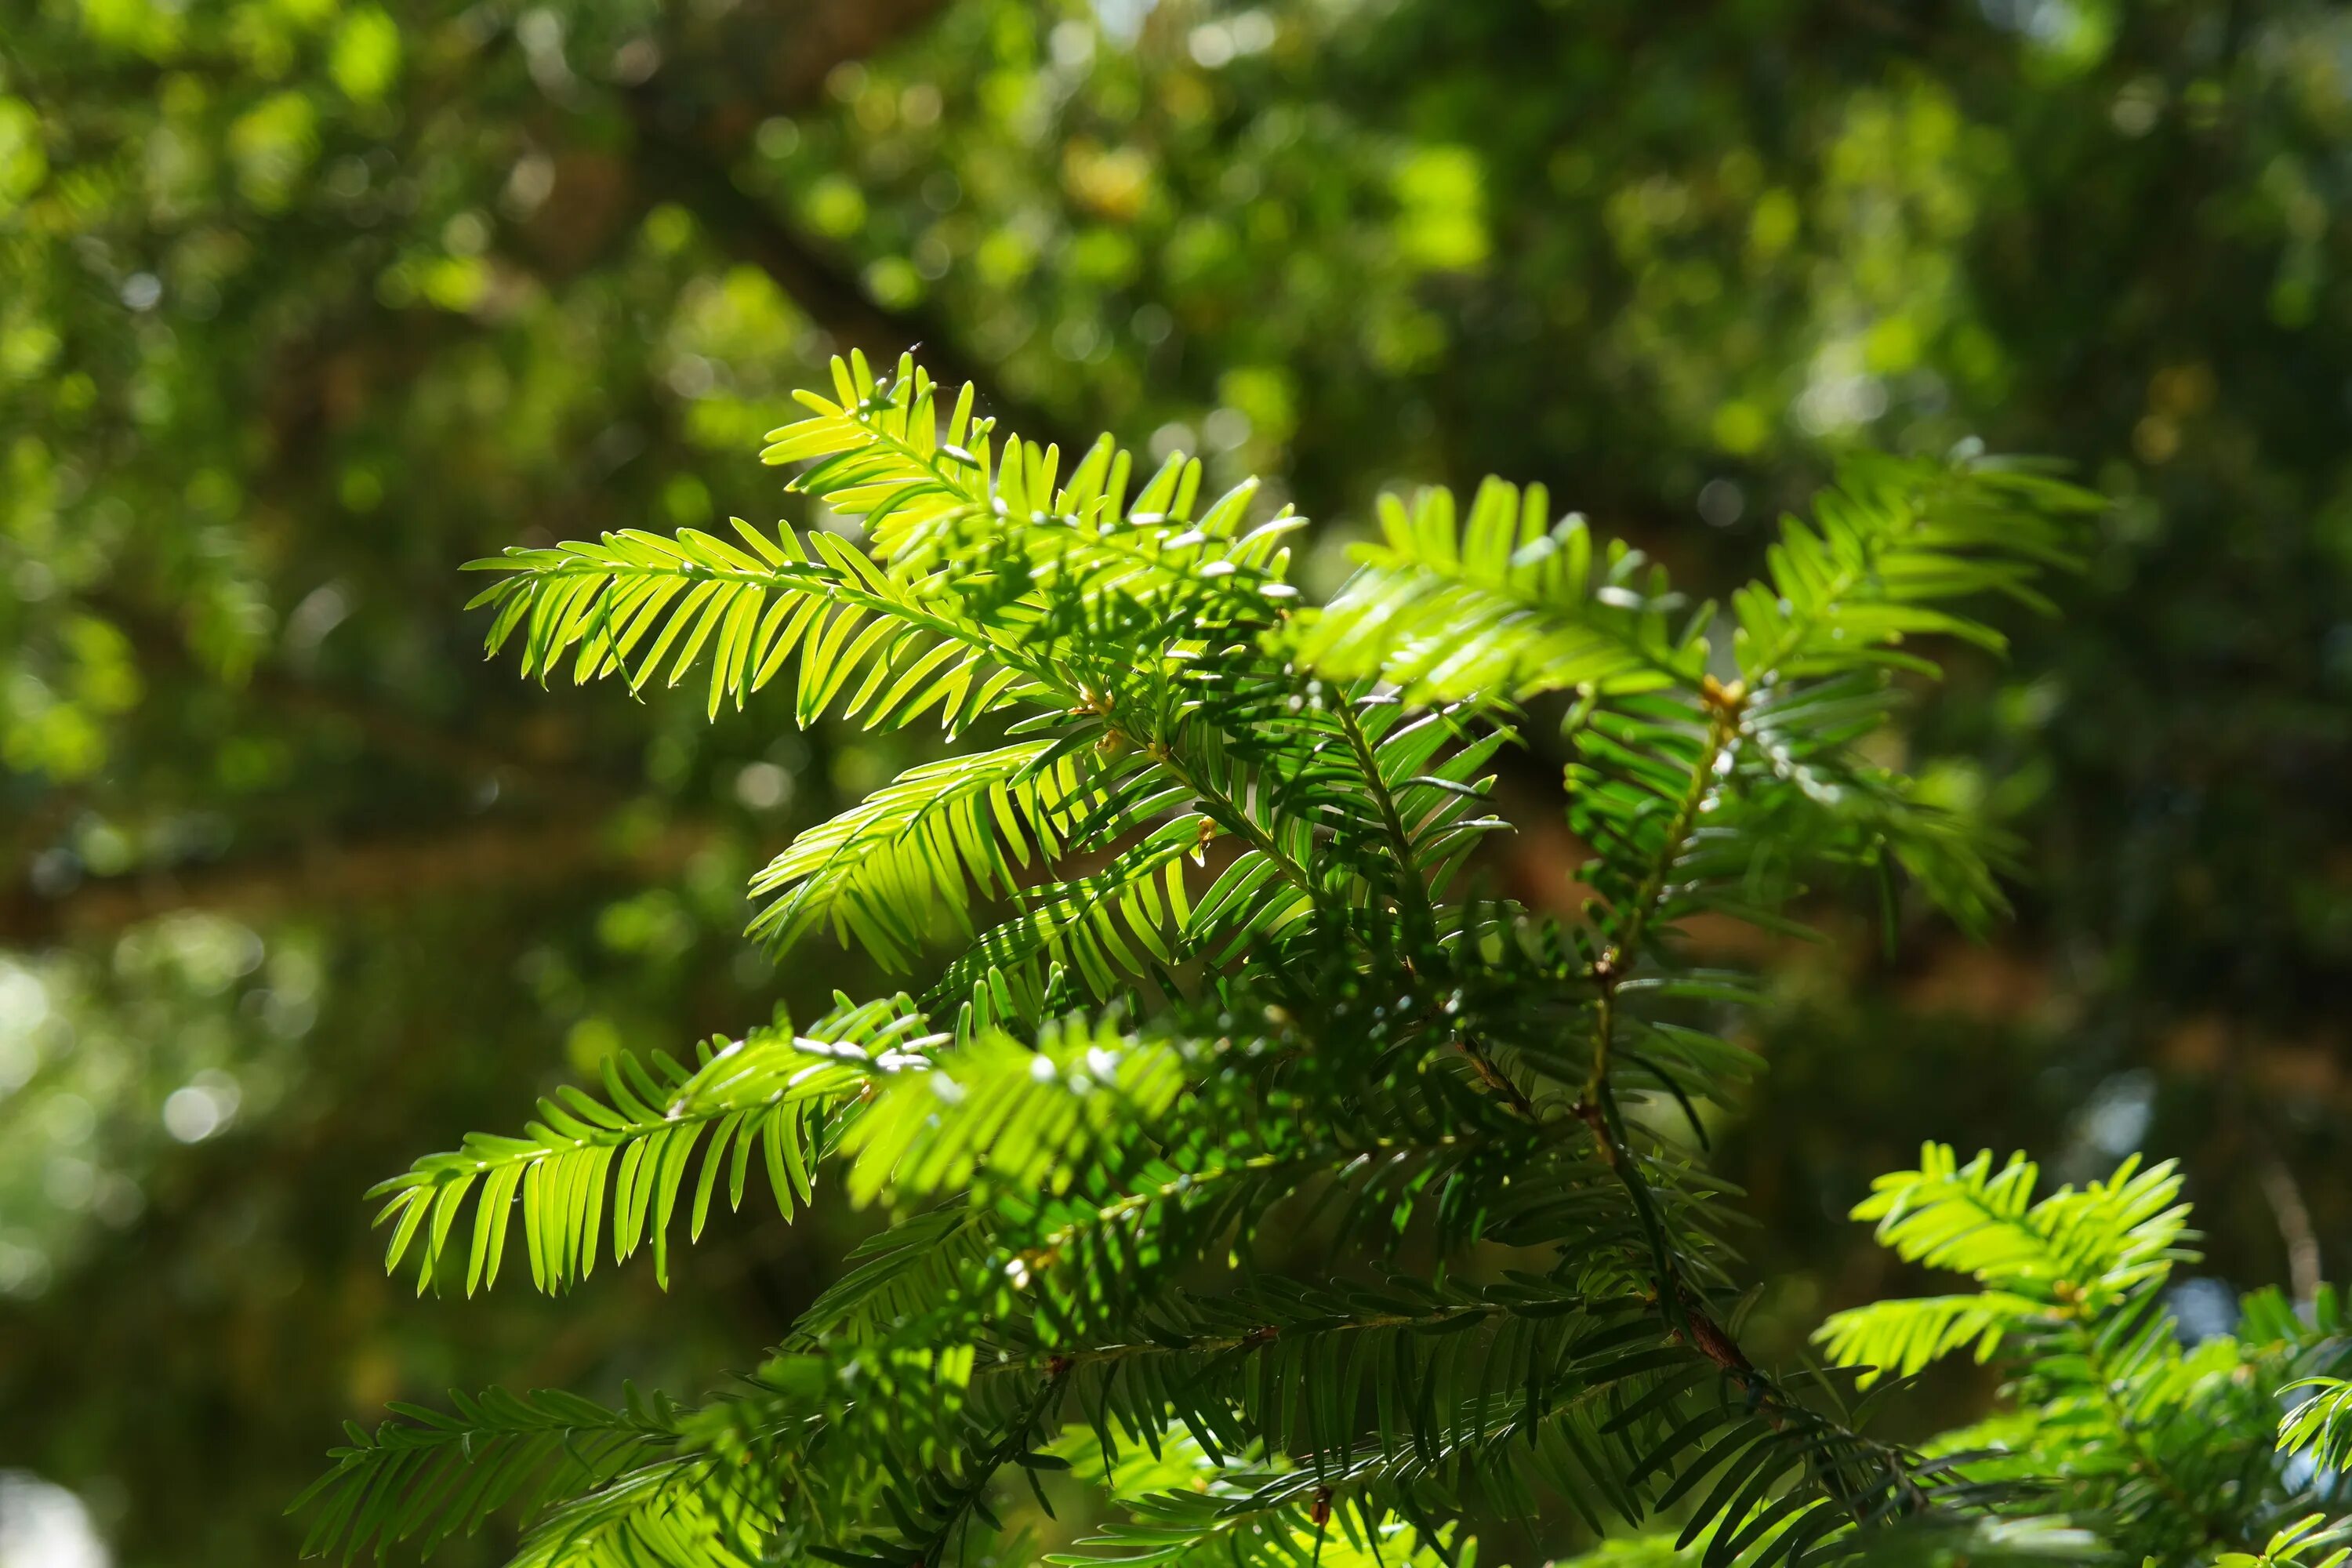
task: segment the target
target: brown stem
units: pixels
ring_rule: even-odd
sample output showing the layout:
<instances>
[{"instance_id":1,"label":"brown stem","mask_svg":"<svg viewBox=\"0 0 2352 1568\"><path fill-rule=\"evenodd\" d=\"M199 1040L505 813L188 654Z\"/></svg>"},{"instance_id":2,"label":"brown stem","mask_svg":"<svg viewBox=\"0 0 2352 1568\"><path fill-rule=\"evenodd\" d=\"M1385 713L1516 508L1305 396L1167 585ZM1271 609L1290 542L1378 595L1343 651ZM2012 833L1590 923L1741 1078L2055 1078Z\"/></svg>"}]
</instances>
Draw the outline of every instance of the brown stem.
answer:
<instances>
[{"instance_id":1,"label":"brown stem","mask_svg":"<svg viewBox=\"0 0 2352 1568\"><path fill-rule=\"evenodd\" d=\"M1698 818L1716 790L1719 763L1735 742L1746 700L1746 689L1737 682L1726 689L1709 676L1701 689L1709 713L1706 737L1680 801L1663 833L1655 854L1626 912L1625 921L1588 973L1601 992L1596 1005L1593 1061L1584 1091L1587 1101L1600 1099L1605 1087L1613 1042L1615 991L1640 958L1641 947L1673 869Z\"/></svg>"},{"instance_id":2,"label":"brown stem","mask_svg":"<svg viewBox=\"0 0 2352 1568\"><path fill-rule=\"evenodd\" d=\"M2287 1164L2267 1140L2257 1137L2257 1176L2273 1214L2286 1250L2289 1278L2294 1301L2306 1305L2315 1299L2324 1279L2319 1240L2300 1186Z\"/></svg>"}]
</instances>

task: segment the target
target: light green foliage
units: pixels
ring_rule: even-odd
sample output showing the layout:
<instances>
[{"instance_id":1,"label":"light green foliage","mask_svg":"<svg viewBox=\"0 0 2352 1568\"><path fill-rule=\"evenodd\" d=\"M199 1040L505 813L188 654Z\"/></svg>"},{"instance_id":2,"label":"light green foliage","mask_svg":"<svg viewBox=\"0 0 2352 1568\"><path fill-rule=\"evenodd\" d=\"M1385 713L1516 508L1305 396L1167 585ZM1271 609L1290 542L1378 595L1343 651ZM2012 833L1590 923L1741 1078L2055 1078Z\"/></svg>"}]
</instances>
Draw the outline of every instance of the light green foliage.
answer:
<instances>
[{"instance_id":1,"label":"light green foliage","mask_svg":"<svg viewBox=\"0 0 2352 1568\"><path fill-rule=\"evenodd\" d=\"M2325 1514L2311 1514L2274 1532L2258 1552L2224 1552L2217 1561L2217 1568L2337 1568L2352 1556L2352 1548L2336 1544L2352 1531L2352 1524L2329 1525Z\"/></svg>"},{"instance_id":2,"label":"light green foliage","mask_svg":"<svg viewBox=\"0 0 2352 1568\"><path fill-rule=\"evenodd\" d=\"M1016 1529L1015 1474L1045 1511L1089 1482L1108 1520L1056 1561L1280 1563L1457 1558L1463 1520L1568 1508L1591 1530L1664 1517L1708 1563L1820 1562L1906 1541L1990 1540L2014 1492L1867 1435L1852 1379L1759 1367L1738 1344L1723 1195L1649 1112L1726 1100L1749 1069L1712 1011L1740 987L1684 962L1679 925L1702 914L1786 926L1780 907L1812 871L1905 858L1936 814L1853 750L1884 720L1888 670L1931 668L1901 644L1918 631L1991 637L1954 603L2023 584L2090 497L1981 462L1871 464L1789 533L1727 639L1626 552L1547 519L1544 496L1490 482L1464 518L1440 492L1389 511L1389 538L1328 608L1306 608L1286 579L1287 510L1258 521L1248 483L1202 505L1197 463L1173 456L1129 495L1131 463L1106 439L1061 479L1058 451L1000 435L905 360L884 378L854 355L768 453L857 534L617 535L498 558L491 646L520 634L524 673L678 679L709 657L709 705L744 700L797 657L801 722L828 711L991 728L988 748L910 771L786 851L754 883L780 948L825 927L898 969L940 964L928 998L841 1005L805 1037L780 1025L678 1064L610 1066L606 1101L567 1089L519 1140L477 1137L384 1185L394 1261L421 1250L420 1288L453 1271L471 1201L467 1288L493 1279L516 1205L535 1284L555 1290L651 1237L658 1272L678 1206L698 1234L720 1184L740 1204L756 1148L787 1215L838 1162L849 1198L892 1219L756 1377L698 1409L593 1418L557 1397L467 1405L357 1438L318 1492L320 1548L440 1538L501 1500L537 1518L526 1561L726 1561L755 1516L761 1552L866 1568L914 1568ZM1492 900L1459 873L1498 817L1486 766L1533 703L1553 692L1573 747L1569 817L1591 849L1585 917L1568 922ZM2177 1229L2162 1175L2017 1214L2053 1258L2114 1294L2147 1285ZM1898 1245L2042 1279L2018 1255L1964 1252L1939 1204L2015 1205L2020 1180L1940 1169L1886 1200ZM1990 883L1974 844L1947 823L1933 893L1970 912ZM473 1426L496 1479L458 1479L446 1434ZM543 1432L572 1419L603 1436L558 1463ZM2112 1258L2094 1237L2120 1215L2141 1229ZM1114 1479L1151 1454L1150 1490Z\"/></svg>"},{"instance_id":3,"label":"light green foliage","mask_svg":"<svg viewBox=\"0 0 2352 1568\"><path fill-rule=\"evenodd\" d=\"M2169 1163L2142 1172L2128 1164L2112 1180L2033 1200L2038 1167L2018 1156L1996 1171L1987 1152L1960 1168L1949 1149L1930 1144L1919 1170L1882 1177L1853 1217L1877 1221L1880 1239L1906 1260L1971 1274L1984 1289L1970 1296L1879 1302L1833 1316L1822 1334L1834 1360L1909 1374L1949 1352L1975 1343L1980 1361L1999 1349L2005 1328L2057 1316L2079 1316L2108 1310L2150 1281L2162 1280L2177 1259L2187 1208L2176 1203L2181 1182Z\"/></svg>"},{"instance_id":4,"label":"light green foliage","mask_svg":"<svg viewBox=\"0 0 2352 1568\"><path fill-rule=\"evenodd\" d=\"M649 1068L624 1054L606 1058L604 1101L569 1086L539 1105L540 1118L520 1139L476 1134L456 1153L431 1157L370 1194L389 1198L379 1220L393 1226L386 1266L397 1268L414 1243L419 1250L419 1292L432 1284L470 1197L478 1198L467 1263L466 1293L496 1283L511 1218L519 1206L533 1283L546 1290L560 1290L593 1271L610 1185L614 1257L622 1262L650 1237L657 1275L666 1282L669 1227L698 1147L700 1156L688 1233L698 1238L723 1170L730 1206L740 1206L755 1149L783 1216L810 1196L810 1170L824 1151L825 1111L844 1096L886 1074L923 1066L923 1038L908 1038L919 1022L901 1007L881 1003L859 1006L845 1001L807 1037L758 1030L740 1042L706 1042L696 1071L660 1057Z\"/></svg>"},{"instance_id":5,"label":"light green foliage","mask_svg":"<svg viewBox=\"0 0 2352 1568\"><path fill-rule=\"evenodd\" d=\"M2298 1381L2281 1390L2282 1396L2302 1396L2279 1422L2278 1447L2284 1453L2309 1453L2314 1463L2331 1470L2352 1470L2352 1383L2339 1377L2313 1377Z\"/></svg>"},{"instance_id":6,"label":"light green foliage","mask_svg":"<svg viewBox=\"0 0 2352 1568\"><path fill-rule=\"evenodd\" d=\"M1712 605L1686 607L1640 554L1616 541L1599 552L1581 515L1552 522L1545 491L1488 480L1458 526L1449 493L1428 490L1412 508L1390 496L1381 505L1384 540L1304 643L1303 657L1337 674L1378 672L1422 700L1506 692L1518 698L1575 687L1616 696L1696 683L1708 672ZM2001 636L1984 622L1934 606L1995 590L2047 607L2029 585L2038 567L2069 565L2063 521L2082 507L2080 493L2024 470L1979 466L1939 482L1915 465L1863 456L1849 460L1837 489L1816 497L1814 525L1789 518L1769 556L1769 576L1734 595L1738 625L1730 647L1741 678L1759 689L1780 676L1835 674L1869 658L1933 675L1933 665L1897 651L1906 636L1943 633L2000 648Z\"/></svg>"},{"instance_id":7,"label":"light green foliage","mask_svg":"<svg viewBox=\"0 0 2352 1568\"><path fill-rule=\"evenodd\" d=\"M1679 606L1641 556L1616 541L1605 551L1596 580L1593 540L1580 515L1552 522L1545 490L1489 480L1458 525L1452 494L1443 489L1426 490L1411 509L1392 495L1381 502L1384 544L1363 552L1364 567L1308 633L1302 655L1335 673L1381 674L1416 700L1453 700L1498 691L1520 698L1580 685L1618 695L1696 681L1706 672L1704 628L1694 617L1680 636L1669 631L1668 614Z\"/></svg>"},{"instance_id":8,"label":"light green foliage","mask_svg":"<svg viewBox=\"0 0 2352 1568\"><path fill-rule=\"evenodd\" d=\"M837 937L856 928L862 944L896 968L910 963L936 910L943 905L968 921L970 892L1013 894L1034 847L1041 863L1056 858L1062 834L1078 826L1089 802L1072 758L1053 756L1051 742L1031 742L916 768L819 830L804 834L753 879L753 895L782 894L755 919L751 929L783 950L829 920Z\"/></svg>"},{"instance_id":9,"label":"light green foliage","mask_svg":"<svg viewBox=\"0 0 2352 1568\"><path fill-rule=\"evenodd\" d=\"M494 1390L478 1401L456 1395L449 1415L409 1405L373 1435L353 1426L351 1447L335 1451L338 1468L320 1479L312 1491L331 1499L311 1527L311 1545L333 1539L410 1541L427 1552L455 1531L474 1529L495 1510L512 1507L530 1513L588 1492L609 1497L614 1481L626 1477L633 1494L663 1485L678 1468L663 1455L677 1443L678 1410L667 1404L616 1412L558 1390L520 1396ZM610 1507L607 1501L595 1510L556 1510L542 1546L527 1547L518 1561L562 1561L573 1532ZM721 1521L695 1513L679 1522L698 1550L718 1563L750 1560L727 1550L730 1536ZM365 1486L343 1485L346 1471L365 1477ZM656 1542L633 1542L658 1551Z\"/></svg>"},{"instance_id":10,"label":"light green foliage","mask_svg":"<svg viewBox=\"0 0 2352 1568\"><path fill-rule=\"evenodd\" d=\"M2001 1408L1978 1426L1948 1435L1935 1445L1958 1475L1989 1484L2031 1481L2034 1514L2066 1521L2124 1558L2167 1564L2338 1563L2328 1548L2352 1531L2352 1521L2309 1510L2339 1501L2345 1458L2341 1374L2352 1363L2352 1322L2331 1288L2297 1308L2271 1289L2246 1298L2234 1332L2186 1346L2164 1295L2176 1265L2192 1261L2179 1179L2168 1163L2144 1170L2129 1159L2108 1179L2036 1196L2037 1166L2018 1155L1997 1168L1989 1152L1961 1165L1949 1147L1927 1145L1918 1169L1883 1176L1853 1217L1876 1221L1880 1239L1905 1259L1974 1276L1976 1293L1876 1303L1832 1315L1818 1334L1837 1363L1906 1374L1972 1345L1979 1361L1999 1355L2010 1373Z\"/></svg>"}]
</instances>

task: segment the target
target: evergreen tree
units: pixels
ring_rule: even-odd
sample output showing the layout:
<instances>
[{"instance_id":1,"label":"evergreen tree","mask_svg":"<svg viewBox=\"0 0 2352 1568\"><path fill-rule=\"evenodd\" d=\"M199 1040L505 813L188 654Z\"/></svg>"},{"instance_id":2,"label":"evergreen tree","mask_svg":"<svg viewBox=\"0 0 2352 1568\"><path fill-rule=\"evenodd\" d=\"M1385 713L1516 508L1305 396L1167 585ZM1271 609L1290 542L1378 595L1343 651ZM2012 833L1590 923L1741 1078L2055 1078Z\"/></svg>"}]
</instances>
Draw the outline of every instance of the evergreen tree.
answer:
<instances>
[{"instance_id":1,"label":"evergreen tree","mask_svg":"<svg viewBox=\"0 0 2352 1568\"><path fill-rule=\"evenodd\" d=\"M825 932L910 975L909 990L704 1043L690 1060L611 1058L602 1097L567 1088L517 1137L474 1136L381 1186L391 1260L426 1288L488 1289L520 1250L535 1286L556 1292L645 1248L665 1279L671 1239L748 1196L754 1163L787 1217L830 1179L889 1222L761 1363L707 1403L491 1393L359 1430L310 1494L313 1550L431 1546L506 1508L530 1523L520 1563L741 1563L814 1557L855 1568L1024 1559L1035 1510L1095 1521L1055 1563L1462 1563L1471 1521L1567 1509L1595 1533L1658 1520L1706 1563L1832 1561L1864 1553L2148 1552L2171 1563L2251 1542L2282 1563L2319 1549L2324 1470L2272 1459L2276 1387L2340 1372L2338 1306L2255 1300L2242 1338L2180 1351L2158 1294L2185 1232L2168 1167L2032 1203L2033 1167L1929 1155L1864 1206L1904 1257L1975 1273L1982 1292L1843 1313L1824 1330L1832 1366L1763 1367L1743 1349L1730 1197L1702 1163L1710 1107L1731 1100L1755 1064L1726 1034L1749 984L1690 962L1684 928L1725 919L1782 932L1809 879L1906 879L1970 927L1999 916L2001 847L1969 830L1872 750L1926 635L2003 646L1973 604L1994 595L2028 604L2095 499L2020 463L1854 458L1726 608L1685 603L1642 557L1508 483L1388 501L1355 577L1319 608L1287 580L1290 510L1258 516L1250 483L1212 500L1181 455L1147 476L1107 437L1076 460L998 431L906 360L882 379L855 356L765 451L841 528L627 532L488 560L491 648L519 646L527 676L699 683L711 715L790 675L794 718L940 724L985 742L909 772L792 846L754 879L755 930L782 953ZM1477 875L1498 751L1535 722L1562 727L1568 822L1589 849L1582 918L1566 921L1491 896ZM1874 1378L1967 1345L2021 1361L2010 1411L1982 1431L1918 1449L1869 1433ZM2332 1463L2352 1438L2345 1384L2318 1382L2279 1440Z\"/></svg>"}]
</instances>

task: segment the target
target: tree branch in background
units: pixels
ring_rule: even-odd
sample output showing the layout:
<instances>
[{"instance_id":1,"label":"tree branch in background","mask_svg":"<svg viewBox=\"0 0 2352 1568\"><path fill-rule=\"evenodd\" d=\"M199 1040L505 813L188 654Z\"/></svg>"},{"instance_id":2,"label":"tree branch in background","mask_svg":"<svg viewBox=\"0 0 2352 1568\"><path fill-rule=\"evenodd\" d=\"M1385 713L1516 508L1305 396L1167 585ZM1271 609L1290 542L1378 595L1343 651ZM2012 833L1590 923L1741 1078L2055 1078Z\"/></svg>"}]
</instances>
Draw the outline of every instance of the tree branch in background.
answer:
<instances>
[{"instance_id":1,"label":"tree branch in background","mask_svg":"<svg viewBox=\"0 0 2352 1568\"><path fill-rule=\"evenodd\" d=\"M699 45L673 37L664 49L665 67L646 81L618 95L636 136L635 165L652 199L675 202L693 213L720 247L763 271L844 350L856 347L879 364L919 346L924 364L943 380L976 384L982 405L1030 437L1076 452L1079 444L1049 414L1003 395L989 366L970 360L942 321L925 311L893 310L873 300L851 269L738 181L734 173L761 119L771 113L803 112L817 102L833 71L907 38L944 9L943 0L818 0L805 4L747 7L732 16L719 38ZM770 47L754 41L759 34L780 40Z\"/></svg>"},{"instance_id":2,"label":"tree branch in background","mask_svg":"<svg viewBox=\"0 0 2352 1568\"><path fill-rule=\"evenodd\" d=\"M908 36L945 10L945 0L766 0L741 7L729 20L748 24L764 24L779 43L760 60L756 81L740 68L744 62L731 58L724 63L738 72L744 99L765 100L797 109L814 101L833 70L844 63L866 58Z\"/></svg>"},{"instance_id":3,"label":"tree branch in background","mask_svg":"<svg viewBox=\"0 0 2352 1568\"><path fill-rule=\"evenodd\" d=\"M2275 1217L2286 1250L2290 1287L2298 1304L2314 1301L2323 1281L2322 1256L2317 1234L2300 1186L2289 1167L2266 1139L2257 1136L2257 1176Z\"/></svg>"},{"instance_id":4,"label":"tree branch in background","mask_svg":"<svg viewBox=\"0 0 2352 1568\"><path fill-rule=\"evenodd\" d=\"M305 911L349 912L357 907L391 905L476 890L560 886L588 875L615 872L647 880L672 875L713 837L708 823L674 821L639 842L616 843L601 816L568 816L521 822L493 816L436 833L357 842L323 842L240 860L89 880L58 897L45 897L21 884L0 899L0 946L31 948L113 935L145 920L180 910L207 910L258 921Z\"/></svg>"},{"instance_id":5,"label":"tree branch in background","mask_svg":"<svg viewBox=\"0 0 2352 1568\"><path fill-rule=\"evenodd\" d=\"M983 389L981 403L1029 437L1076 451L1077 446L1048 414L1012 399L996 387L989 369L964 357L942 323L923 313L891 310L872 300L856 279L782 218L767 203L741 188L729 172L740 152L714 139L712 123L700 121L679 100L640 90L626 99L638 138L637 164L661 199L676 202L696 215L714 239L733 255L762 270L844 350L857 348L877 363L890 363L903 352L919 348L926 366L937 366L943 380L972 383Z\"/></svg>"}]
</instances>

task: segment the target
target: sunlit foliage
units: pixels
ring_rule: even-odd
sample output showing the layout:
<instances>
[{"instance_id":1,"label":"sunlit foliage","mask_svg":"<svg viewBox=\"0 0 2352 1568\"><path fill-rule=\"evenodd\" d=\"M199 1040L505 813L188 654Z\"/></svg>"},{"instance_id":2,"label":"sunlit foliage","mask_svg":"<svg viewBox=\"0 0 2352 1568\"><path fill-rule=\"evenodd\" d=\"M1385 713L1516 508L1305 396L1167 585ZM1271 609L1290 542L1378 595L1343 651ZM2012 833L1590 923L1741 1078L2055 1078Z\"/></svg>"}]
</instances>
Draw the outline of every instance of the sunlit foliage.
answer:
<instances>
[{"instance_id":1,"label":"sunlit foliage","mask_svg":"<svg viewBox=\"0 0 2352 1568\"><path fill-rule=\"evenodd\" d=\"M550 701L478 659L447 568L509 543L703 529L756 503L758 443L837 345L922 352L1028 435L1122 431L1143 468L1196 450L1213 495L1251 475L1313 516L1290 575L1328 598L1384 486L1537 479L1706 597L1754 576L1776 524L1860 448L1942 454L1959 437L2064 454L2119 504L2081 533L2063 621L1997 616L2023 651L2009 667L1944 643L1949 679L1869 743L1955 822L2009 829L2018 919L1976 947L1902 888L1871 917L1809 904L1833 941L1777 952L1727 921L1693 925L1708 963L1769 963L1764 1004L1734 1036L1773 1063L1738 1112L1696 1106L1759 1226L1742 1246L1769 1290L1743 1334L1777 1353L1879 1285L1842 1206L1927 1138L2031 1147L2077 1184L2137 1146L2180 1156L2211 1233L2189 1302L2335 1262L2352 1209L2338 976L2352 958L2340 783L2352 758L2352 550L2340 412L2352 362L2344 15L2305 0L1664 6L1639 0L1487 5L1448 0L753 0L732 5L446 0L17 0L0 8L0 1449L79 1490L123 1563L282 1559L300 1532L276 1514L337 1419L491 1378L696 1388L747 1334L778 1332L875 1215L712 1205L689 1257L690 1184L671 1226L672 1298L635 1266L551 1304L522 1289L413 1310L350 1220L355 1196L415 1149L635 1058L790 1007L806 1030L833 991L969 994L995 955L1118 965L1078 918L1107 891L1149 925L1170 886L1002 835L952 867L984 947L938 976L960 895L898 834L878 786L943 759L937 727L786 729L794 670L706 725L710 650L671 699ZM846 879L776 868L774 928L745 940L745 879L789 839L862 799L886 816L842 840ZM1551 913L1575 910L1570 835L1528 809L1496 885ZM1566 758L1549 721L1472 772L1528 806ZM1990 1393L1990 1372L1935 1374L1919 1402L1957 1418ZM895 971L881 942L902 888L935 915ZM923 823L967 842L951 802Z\"/></svg>"},{"instance_id":2,"label":"sunlit foliage","mask_svg":"<svg viewBox=\"0 0 2352 1568\"><path fill-rule=\"evenodd\" d=\"M672 1225L745 1202L755 1159L787 1216L837 1167L848 1197L894 1222L741 1387L699 1407L602 1408L503 1394L358 1432L312 1492L312 1547L346 1552L438 1540L512 1500L531 1525L521 1562L689 1563L766 1553L898 1568L995 1549L1019 1474L1050 1512L1044 1477L1190 1437L1189 1463L1056 1562L1291 1561L1331 1538L1451 1555L1465 1521L1567 1507L1593 1528L1671 1517L1714 1563L1823 1561L1902 1543L2006 1540L2029 1491L1867 1435L1854 1380L1759 1365L1739 1344L1722 1193L1659 1115L1728 1100L1749 1068L1717 1020L1738 981L1692 966L1681 932L1703 917L1781 927L1801 877L1897 868L1970 919L1998 903L1979 843L1857 746L1884 723L1894 673L1934 675L1919 635L2000 640L1974 606L2059 563L2096 499L2024 467L1981 461L1860 463L1784 531L1767 576L1719 616L1534 491L1489 481L1465 510L1438 491L1389 510L1387 542L1319 609L1288 582L1289 509L1260 515L1247 482L1213 500L1182 453L1147 473L1107 438L1073 464L943 398L910 358L880 378L854 355L767 450L864 545L752 526L514 550L487 562L492 650L520 645L524 673L679 683L707 658L710 711L793 672L800 723L837 706L886 724L988 725L1010 742L908 773L762 874L887 963L940 974L931 990L712 1041L696 1065L615 1063L604 1098L566 1089L519 1139L478 1136L382 1186L392 1266L476 1290L518 1244L549 1291L651 1243L662 1272ZM1486 896L1464 861L1503 821L1482 766L1531 717L1565 704L1571 820L1591 850L1582 918L1566 921ZM2160 1173L2088 1204L2056 1197L2021 1223L2057 1237L2063 1299L2103 1310L2153 1279L2177 1225ZM2005 1254L1895 1191L1895 1243L1936 1261L1991 1268ZM1911 1348L1916 1331L1875 1317L1834 1324L1836 1349Z\"/></svg>"}]
</instances>

